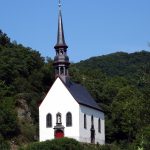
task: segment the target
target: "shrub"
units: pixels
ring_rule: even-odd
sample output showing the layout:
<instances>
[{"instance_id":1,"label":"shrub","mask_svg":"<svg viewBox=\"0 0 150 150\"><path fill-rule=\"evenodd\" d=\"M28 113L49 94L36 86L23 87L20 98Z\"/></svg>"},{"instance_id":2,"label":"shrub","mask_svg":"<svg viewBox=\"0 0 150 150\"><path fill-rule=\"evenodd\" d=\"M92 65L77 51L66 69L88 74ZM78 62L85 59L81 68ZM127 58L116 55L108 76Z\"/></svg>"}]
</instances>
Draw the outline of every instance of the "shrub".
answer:
<instances>
[{"instance_id":1,"label":"shrub","mask_svg":"<svg viewBox=\"0 0 150 150\"><path fill-rule=\"evenodd\" d=\"M111 144L102 145L96 144L98 145L92 144L83 144L84 148L83 150L121 150L117 145Z\"/></svg>"},{"instance_id":2,"label":"shrub","mask_svg":"<svg viewBox=\"0 0 150 150\"><path fill-rule=\"evenodd\" d=\"M0 150L10 150L10 145L6 140L5 142L1 134L0 135Z\"/></svg>"},{"instance_id":3,"label":"shrub","mask_svg":"<svg viewBox=\"0 0 150 150\"><path fill-rule=\"evenodd\" d=\"M93 144L81 143L75 140L75 139L66 138L63 138L59 139L54 139L50 141L49 140L44 142L36 142L23 147L18 150L122 150L119 147L114 144L105 145Z\"/></svg>"},{"instance_id":4,"label":"shrub","mask_svg":"<svg viewBox=\"0 0 150 150\"><path fill-rule=\"evenodd\" d=\"M55 139L50 141L40 142L41 143L37 142L33 143L25 147L20 148L20 150L83 150L83 146L80 143L73 139L66 138L62 138L60 139Z\"/></svg>"}]
</instances>

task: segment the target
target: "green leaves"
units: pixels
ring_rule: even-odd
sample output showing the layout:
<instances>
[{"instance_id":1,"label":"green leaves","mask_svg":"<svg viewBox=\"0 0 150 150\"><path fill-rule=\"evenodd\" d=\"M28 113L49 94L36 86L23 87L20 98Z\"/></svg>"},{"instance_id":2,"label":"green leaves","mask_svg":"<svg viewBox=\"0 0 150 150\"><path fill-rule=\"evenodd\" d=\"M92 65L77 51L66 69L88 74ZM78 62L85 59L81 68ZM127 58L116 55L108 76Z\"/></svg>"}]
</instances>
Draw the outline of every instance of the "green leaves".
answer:
<instances>
[{"instance_id":1,"label":"green leaves","mask_svg":"<svg viewBox=\"0 0 150 150\"><path fill-rule=\"evenodd\" d=\"M8 34L3 33L0 29L0 46L10 46L11 45L10 40L10 38L6 35Z\"/></svg>"},{"instance_id":2,"label":"green leaves","mask_svg":"<svg viewBox=\"0 0 150 150\"><path fill-rule=\"evenodd\" d=\"M19 131L17 123L17 116L15 110L15 102L13 98L9 97L5 98L7 97L3 98L3 100L1 100L0 111L0 132L3 137L7 139L13 137L13 136L18 134Z\"/></svg>"},{"instance_id":3,"label":"green leaves","mask_svg":"<svg viewBox=\"0 0 150 150\"><path fill-rule=\"evenodd\" d=\"M133 143L137 143L133 146L139 146L141 142L145 142L142 146L147 148L149 139L150 110L150 52L143 51L130 54L121 52L120 52L103 56L94 57L76 64L72 64L69 71L72 80L85 86L100 106L104 109L106 121L106 142L113 143L111 142L124 143L123 146ZM11 42L9 37L0 30L0 133L1 133L0 137L4 140L18 136L21 132L25 139L28 141L32 140L36 131L35 130L38 123L38 105L42 100L54 81L53 62L49 57L46 62L43 57L41 57L40 53L36 51L15 42ZM34 125L30 124L19 124L17 114L16 108L19 107L15 100L22 99L27 103L31 112ZM30 132L31 128L34 132ZM141 141L141 137L143 137L143 141Z\"/></svg>"},{"instance_id":4,"label":"green leaves","mask_svg":"<svg viewBox=\"0 0 150 150\"><path fill-rule=\"evenodd\" d=\"M29 106L30 109L32 113L33 120L37 123L38 119L38 102L42 100L44 93L47 92L48 88L46 87L50 87L52 83L51 78L48 81L48 77L52 76L52 67L48 67L53 63L49 61L49 62L46 63L43 57L41 57L40 53L27 47L27 48L16 42L11 43L10 39L8 38L6 34L1 31L0 32L0 104L1 102L0 109L0 134L1 132L3 139L12 138L19 134L19 133L21 129L21 132L23 127L18 125L17 111L16 100L18 96L17 95L28 95L32 96L29 99L25 97L25 100ZM24 136L28 136L26 135L24 134Z\"/></svg>"},{"instance_id":5,"label":"green leaves","mask_svg":"<svg viewBox=\"0 0 150 150\"><path fill-rule=\"evenodd\" d=\"M150 106L150 71L149 73L150 67L150 53L145 51L141 51L136 53L130 54L120 52L118 53L111 54L104 56L94 57L89 59L73 65L74 70L71 74L74 80L77 81L85 86L103 109L104 109L105 113L106 123L106 141L110 143L112 142L125 143L131 143L136 140L137 133L142 132L141 129L149 124L150 124L150 110L149 112Z\"/></svg>"}]
</instances>

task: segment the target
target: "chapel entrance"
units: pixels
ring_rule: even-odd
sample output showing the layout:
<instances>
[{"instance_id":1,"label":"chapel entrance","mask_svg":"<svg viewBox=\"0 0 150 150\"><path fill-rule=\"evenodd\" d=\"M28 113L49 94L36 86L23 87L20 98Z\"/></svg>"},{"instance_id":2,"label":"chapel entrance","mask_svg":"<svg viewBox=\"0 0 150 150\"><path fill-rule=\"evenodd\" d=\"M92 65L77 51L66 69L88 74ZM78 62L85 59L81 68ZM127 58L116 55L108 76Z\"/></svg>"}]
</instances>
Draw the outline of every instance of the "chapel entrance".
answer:
<instances>
[{"instance_id":1,"label":"chapel entrance","mask_svg":"<svg viewBox=\"0 0 150 150\"><path fill-rule=\"evenodd\" d=\"M95 130L91 129L91 143L93 143L94 145L95 141Z\"/></svg>"},{"instance_id":2,"label":"chapel entrance","mask_svg":"<svg viewBox=\"0 0 150 150\"><path fill-rule=\"evenodd\" d=\"M55 133L55 139L63 138L64 136L64 132L61 130L56 130Z\"/></svg>"},{"instance_id":3,"label":"chapel entrance","mask_svg":"<svg viewBox=\"0 0 150 150\"><path fill-rule=\"evenodd\" d=\"M56 116L56 126L54 126L54 135L55 139L63 138L64 136L64 126L62 125L62 121L60 120L62 120L61 116L62 118L61 113L57 113Z\"/></svg>"},{"instance_id":4,"label":"chapel entrance","mask_svg":"<svg viewBox=\"0 0 150 150\"><path fill-rule=\"evenodd\" d=\"M94 145L95 141L95 132L94 125L92 123L91 130L91 143L93 143Z\"/></svg>"}]
</instances>

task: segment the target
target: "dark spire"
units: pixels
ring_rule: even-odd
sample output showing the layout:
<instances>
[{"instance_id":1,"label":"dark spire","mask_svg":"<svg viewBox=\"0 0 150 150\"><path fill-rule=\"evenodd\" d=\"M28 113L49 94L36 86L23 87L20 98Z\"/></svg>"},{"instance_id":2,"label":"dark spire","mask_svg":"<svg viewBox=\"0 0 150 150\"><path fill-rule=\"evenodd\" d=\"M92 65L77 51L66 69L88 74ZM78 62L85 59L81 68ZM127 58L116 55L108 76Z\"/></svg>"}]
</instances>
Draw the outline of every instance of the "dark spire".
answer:
<instances>
[{"instance_id":1,"label":"dark spire","mask_svg":"<svg viewBox=\"0 0 150 150\"><path fill-rule=\"evenodd\" d=\"M55 48L62 47L66 47L67 48L68 47L65 42L64 32L63 27L62 15L61 10L61 5L60 0L59 0L59 4L58 7L59 5L59 10L58 23L58 27L57 40L57 45L56 43Z\"/></svg>"},{"instance_id":2,"label":"dark spire","mask_svg":"<svg viewBox=\"0 0 150 150\"><path fill-rule=\"evenodd\" d=\"M69 81L69 76L68 69L70 64L69 59L69 57L67 55L67 49L68 47L65 42L64 34L63 25L62 19L61 8L60 0L59 1L59 8L58 25L58 30L57 39L57 43L54 47L56 51L56 55L54 59L55 76L56 77L61 77L61 78L65 83Z\"/></svg>"}]
</instances>

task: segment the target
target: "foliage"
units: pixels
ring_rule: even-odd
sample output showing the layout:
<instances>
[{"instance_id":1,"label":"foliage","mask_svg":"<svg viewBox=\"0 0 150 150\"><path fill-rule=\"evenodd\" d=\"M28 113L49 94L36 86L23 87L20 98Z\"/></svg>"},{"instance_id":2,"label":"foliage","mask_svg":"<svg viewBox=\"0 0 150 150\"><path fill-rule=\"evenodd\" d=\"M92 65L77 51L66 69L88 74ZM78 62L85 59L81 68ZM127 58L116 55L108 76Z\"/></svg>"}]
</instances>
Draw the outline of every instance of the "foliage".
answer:
<instances>
[{"instance_id":1,"label":"foliage","mask_svg":"<svg viewBox=\"0 0 150 150\"><path fill-rule=\"evenodd\" d=\"M113 144L107 144L103 145L95 144L96 145L90 144L82 144L83 146L83 150L121 150L117 145Z\"/></svg>"},{"instance_id":2,"label":"foliage","mask_svg":"<svg viewBox=\"0 0 150 150\"><path fill-rule=\"evenodd\" d=\"M109 145L97 147L99 149L107 149L112 148L109 150L118 149L131 149L133 150L138 148L150 149L149 140L150 142L150 126L149 128L150 120L150 66L150 52L144 51L129 54L123 52L119 52L103 56L93 57L87 60L71 65L69 72L72 80L85 86L89 91L99 105L99 106L103 108L105 112L106 124L106 143L116 143L109 146ZM3 139L4 146L9 147L6 141L17 138L18 144L22 142L34 141L37 136L38 126L38 107L54 81L53 68L53 61L48 57L46 61L40 54L40 53L28 47L26 47L16 42L12 42L8 36L0 30L0 104L0 139ZM18 107L21 107L17 99L26 101L30 111L33 121L28 124L27 122L20 122L17 112ZM96 146L90 145L87 147L85 143L84 147L94 149ZM32 145L41 145L46 143L35 143ZM68 143L71 145L75 145L73 141ZM47 141L47 145L49 143L57 141ZM58 146L56 143L52 145L56 145L56 150ZM82 145L76 143L79 147Z\"/></svg>"},{"instance_id":3,"label":"foliage","mask_svg":"<svg viewBox=\"0 0 150 150\"><path fill-rule=\"evenodd\" d=\"M77 150L75 149L82 150L82 147L80 143L73 139L63 138L61 139L57 139L49 141L47 141L39 143L40 142L33 143L29 145L26 147L19 149L22 150L36 150L38 149L43 150L71 150L69 149L73 150Z\"/></svg>"},{"instance_id":4,"label":"foliage","mask_svg":"<svg viewBox=\"0 0 150 150\"><path fill-rule=\"evenodd\" d=\"M67 138L63 138L59 139L55 139L50 141L40 142L40 143L38 142L30 144L26 146L21 147L20 150L36 150L38 149L43 150L120 150L120 148L119 147L112 144L113 145L103 145L95 144L97 145L89 144L79 143L79 142L73 139Z\"/></svg>"},{"instance_id":5,"label":"foliage","mask_svg":"<svg viewBox=\"0 0 150 150\"><path fill-rule=\"evenodd\" d=\"M107 55L101 56L93 57L84 61L82 61L76 64L76 67L77 65L79 69L80 68L98 69L98 68L104 72L109 76L123 76L129 79L129 77L132 81L131 77L136 77L136 75L142 68L146 68L145 66L147 66L147 70L150 63L149 57L150 59L150 53L146 51L140 51L142 52L137 52L129 54L124 52L119 52Z\"/></svg>"},{"instance_id":6,"label":"foliage","mask_svg":"<svg viewBox=\"0 0 150 150\"><path fill-rule=\"evenodd\" d=\"M10 144L6 141L4 140L2 135L0 133L0 149L3 150L10 150Z\"/></svg>"},{"instance_id":7,"label":"foliage","mask_svg":"<svg viewBox=\"0 0 150 150\"><path fill-rule=\"evenodd\" d=\"M6 47L11 45L10 38L8 37L6 33L3 33L0 29L0 46L5 46Z\"/></svg>"},{"instance_id":8,"label":"foliage","mask_svg":"<svg viewBox=\"0 0 150 150\"><path fill-rule=\"evenodd\" d=\"M0 104L1 102L0 109L0 132L4 140L19 136L21 133L28 142L36 135L29 136L31 135L29 130L26 129L31 129L33 127L32 131L36 130L38 121L38 106L41 101L45 95L45 94L52 83L52 79L51 78L53 73L52 69L52 63L49 59L46 63L43 57L41 57L40 53L28 47L25 47L15 42L11 42L9 37L4 33L0 30ZM25 124L20 126L19 119L17 113L18 106L17 99L24 100L24 98L27 103L32 115L34 125L29 124L27 128Z\"/></svg>"},{"instance_id":9,"label":"foliage","mask_svg":"<svg viewBox=\"0 0 150 150\"><path fill-rule=\"evenodd\" d=\"M135 143L139 148L139 149L142 148L145 150L149 150L150 148L150 125L147 126L142 128L141 130L137 135Z\"/></svg>"},{"instance_id":10,"label":"foliage","mask_svg":"<svg viewBox=\"0 0 150 150\"><path fill-rule=\"evenodd\" d=\"M120 52L103 56L95 57L89 59L72 65L73 71L70 75L75 74L72 76L74 81L77 81L82 84L88 89L99 104L105 111L106 125L106 141L109 143L116 142L124 147L126 146L126 149L133 149L133 148L137 149L137 145L134 144L139 133L144 133L143 127L144 129L150 122L150 110L149 112L150 104L150 53L145 51L143 51L130 54Z\"/></svg>"},{"instance_id":11,"label":"foliage","mask_svg":"<svg viewBox=\"0 0 150 150\"><path fill-rule=\"evenodd\" d=\"M13 137L13 136L18 134L19 131L17 123L17 119L16 114L14 110L14 99L10 98L12 97L6 98L6 96L3 100L2 102L1 100L0 111L0 132L2 136L3 137L7 139Z\"/></svg>"}]
</instances>

